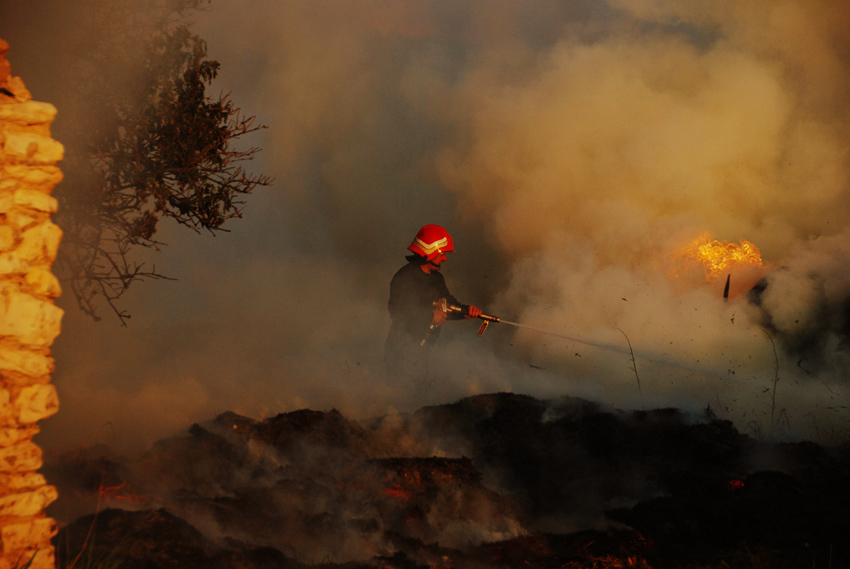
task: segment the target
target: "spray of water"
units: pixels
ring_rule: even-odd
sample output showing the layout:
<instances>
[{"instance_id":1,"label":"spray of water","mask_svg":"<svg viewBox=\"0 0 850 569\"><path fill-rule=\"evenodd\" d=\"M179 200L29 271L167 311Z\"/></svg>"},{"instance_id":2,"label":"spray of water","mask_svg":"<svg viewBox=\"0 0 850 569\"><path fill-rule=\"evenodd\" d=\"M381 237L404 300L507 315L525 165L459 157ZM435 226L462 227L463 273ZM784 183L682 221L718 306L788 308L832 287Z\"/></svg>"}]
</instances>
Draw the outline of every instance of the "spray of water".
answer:
<instances>
[{"instance_id":1,"label":"spray of water","mask_svg":"<svg viewBox=\"0 0 850 569\"><path fill-rule=\"evenodd\" d=\"M500 323L532 330L540 333L558 337L570 341L607 350L615 351L626 354L630 353L629 349L607 343L593 342L585 340L552 331L529 325L500 319Z\"/></svg>"}]
</instances>

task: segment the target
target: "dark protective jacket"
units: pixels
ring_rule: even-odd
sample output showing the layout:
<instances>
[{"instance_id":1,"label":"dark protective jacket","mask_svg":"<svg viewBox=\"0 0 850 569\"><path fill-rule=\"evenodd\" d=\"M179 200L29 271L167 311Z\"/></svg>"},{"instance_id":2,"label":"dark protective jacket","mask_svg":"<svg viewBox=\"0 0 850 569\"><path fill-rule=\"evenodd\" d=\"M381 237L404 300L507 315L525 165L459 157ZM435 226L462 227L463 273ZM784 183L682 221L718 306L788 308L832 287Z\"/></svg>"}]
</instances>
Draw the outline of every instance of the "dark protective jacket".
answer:
<instances>
[{"instance_id":1,"label":"dark protective jacket","mask_svg":"<svg viewBox=\"0 0 850 569\"><path fill-rule=\"evenodd\" d=\"M396 365L415 365L424 361L430 348L436 340L440 331L439 327L431 329L433 315L434 303L444 297L450 305L464 306L449 292L442 274L438 270L426 274L421 268L419 263L415 259L397 271L391 281L388 307L392 321L385 347L385 360L390 368ZM447 319L462 319L463 315L456 313L450 313Z\"/></svg>"}]
</instances>

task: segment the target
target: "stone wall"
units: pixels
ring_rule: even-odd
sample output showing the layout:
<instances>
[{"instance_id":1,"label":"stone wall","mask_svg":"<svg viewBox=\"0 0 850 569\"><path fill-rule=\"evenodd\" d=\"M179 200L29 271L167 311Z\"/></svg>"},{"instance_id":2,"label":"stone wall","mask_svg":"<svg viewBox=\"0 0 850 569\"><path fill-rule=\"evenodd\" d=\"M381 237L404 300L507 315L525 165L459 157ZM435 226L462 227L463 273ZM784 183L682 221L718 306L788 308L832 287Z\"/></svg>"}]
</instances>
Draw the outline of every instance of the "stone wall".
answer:
<instances>
[{"instance_id":1,"label":"stone wall","mask_svg":"<svg viewBox=\"0 0 850 569\"><path fill-rule=\"evenodd\" d=\"M31 439L39 430L37 422L55 413L58 408L57 390L49 383L53 365L49 347L59 333L62 311L53 304L61 288L51 271L62 232L49 218L58 205L50 193L63 176L56 164L63 156L63 145L51 139L49 128L57 112L52 105L33 101L20 78L13 77L6 55L8 44L0 39L0 569L22 567L31 561L30 569L54 568L55 562L50 540L56 533L56 522L44 515L44 508L57 497L57 492L38 472L42 465L41 450Z\"/></svg>"}]
</instances>

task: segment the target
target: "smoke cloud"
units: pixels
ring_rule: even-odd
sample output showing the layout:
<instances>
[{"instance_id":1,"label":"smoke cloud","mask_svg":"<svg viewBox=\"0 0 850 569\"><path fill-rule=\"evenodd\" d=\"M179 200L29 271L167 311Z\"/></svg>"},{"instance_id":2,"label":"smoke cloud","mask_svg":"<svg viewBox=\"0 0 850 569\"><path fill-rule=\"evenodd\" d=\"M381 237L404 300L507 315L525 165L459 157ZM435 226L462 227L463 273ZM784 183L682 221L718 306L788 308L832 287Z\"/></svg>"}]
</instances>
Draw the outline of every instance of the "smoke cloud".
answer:
<instances>
[{"instance_id":1,"label":"smoke cloud","mask_svg":"<svg viewBox=\"0 0 850 569\"><path fill-rule=\"evenodd\" d=\"M708 407L746 430L834 438L845 430L849 286L848 83L850 7L826 1L786 2L471 0L372 2L214 0L194 26L223 68L215 85L270 128L255 136L264 153L253 166L277 179L274 187L251 196L245 218L214 239L164 228L167 248L149 259L178 282L141 283L125 300L134 316L127 330L108 320L94 325L75 313L73 299L63 298L65 329L55 347L62 412L44 426L44 440L66 445L109 435L142 446L158 437L227 409L254 417L307 407L370 417L488 391L509 390L544 397L567 393L629 408L672 405L696 412ZM441 363L430 386L384 375L380 358L389 320L386 308L388 284L417 228L429 222L443 225L453 234L456 250L443 271L455 296L498 316L595 345L502 324L477 339L475 322L450 323L443 332ZM705 231L721 241L753 241L761 250L766 268L732 270L730 298L723 300L723 282L707 282L701 270L675 267L674 252ZM8 58L38 100L44 100L37 44L0 27L13 47ZM39 38L40 18L26 18L27 34Z\"/></svg>"}]
</instances>

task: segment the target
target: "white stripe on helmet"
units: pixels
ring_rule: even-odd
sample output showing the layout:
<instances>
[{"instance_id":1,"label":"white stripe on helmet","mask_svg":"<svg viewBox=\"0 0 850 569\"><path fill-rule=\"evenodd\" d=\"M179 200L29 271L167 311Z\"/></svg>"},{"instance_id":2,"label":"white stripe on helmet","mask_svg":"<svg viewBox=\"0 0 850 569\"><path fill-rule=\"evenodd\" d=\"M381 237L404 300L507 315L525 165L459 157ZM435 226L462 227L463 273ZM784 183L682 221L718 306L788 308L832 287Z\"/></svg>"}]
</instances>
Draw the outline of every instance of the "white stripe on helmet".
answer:
<instances>
[{"instance_id":1,"label":"white stripe on helmet","mask_svg":"<svg viewBox=\"0 0 850 569\"><path fill-rule=\"evenodd\" d=\"M429 255L436 251L439 251L448 244L448 237L444 237L438 240L431 244L427 244L417 237L415 240L418 246L428 255Z\"/></svg>"}]
</instances>

